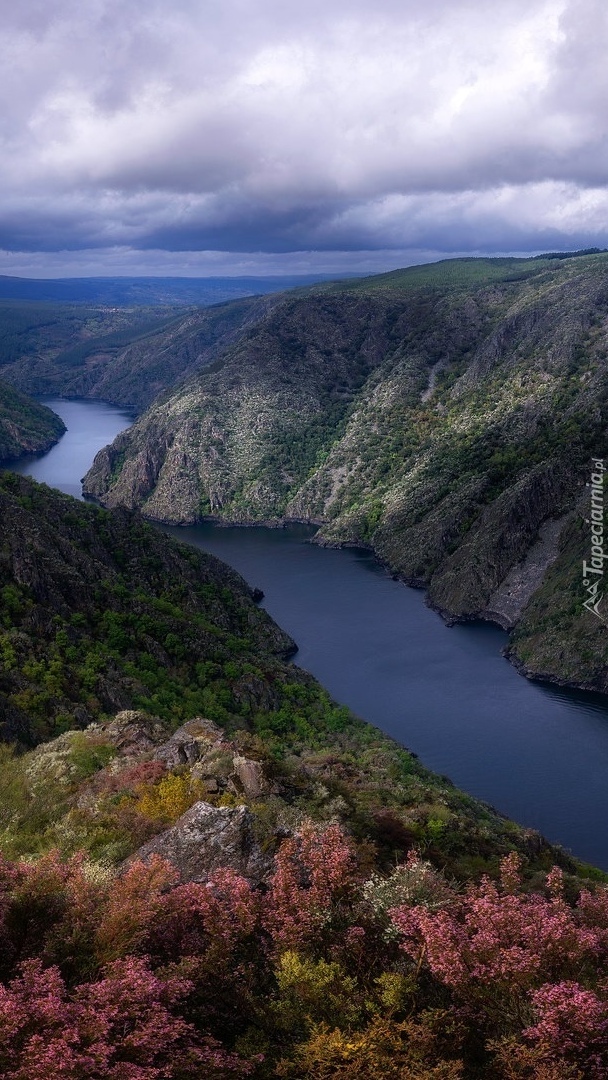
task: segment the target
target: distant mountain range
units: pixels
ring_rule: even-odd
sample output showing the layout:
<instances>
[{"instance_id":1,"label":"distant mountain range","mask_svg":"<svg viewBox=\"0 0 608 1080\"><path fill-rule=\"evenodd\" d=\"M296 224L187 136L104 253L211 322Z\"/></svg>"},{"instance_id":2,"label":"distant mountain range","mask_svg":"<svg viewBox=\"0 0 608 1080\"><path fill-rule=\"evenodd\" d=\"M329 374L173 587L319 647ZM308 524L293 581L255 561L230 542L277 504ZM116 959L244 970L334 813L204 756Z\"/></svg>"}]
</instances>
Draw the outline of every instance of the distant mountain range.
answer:
<instances>
[{"instance_id":1,"label":"distant mountain range","mask_svg":"<svg viewBox=\"0 0 608 1080\"><path fill-rule=\"evenodd\" d=\"M245 296L260 295L334 279L337 275L317 274L313 275L221 277L98 277L39 279L0 275L0 299L40 301L57 301L117 306L194 305L208 305Z\"/></svg>"}]
</instances>

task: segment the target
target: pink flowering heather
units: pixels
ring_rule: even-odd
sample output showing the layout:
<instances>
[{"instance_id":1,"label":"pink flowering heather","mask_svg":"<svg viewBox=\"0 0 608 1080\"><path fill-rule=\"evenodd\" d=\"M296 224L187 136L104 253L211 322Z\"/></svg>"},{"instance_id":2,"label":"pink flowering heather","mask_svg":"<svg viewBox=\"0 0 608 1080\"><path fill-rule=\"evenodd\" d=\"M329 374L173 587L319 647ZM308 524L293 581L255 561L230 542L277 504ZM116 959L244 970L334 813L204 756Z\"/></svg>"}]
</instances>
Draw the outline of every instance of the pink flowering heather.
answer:
<instances>
[{"instance_id":1,"label":"pink flowering heather","mask_svg":"<svg viewBox=\"0 0 608 1080\"><path fill-rule=\"evenodd\" d=\"M175 887L179 879L178 871L169 863L158 856L153 856L147 864L136 860L122 876L113 884L100 915L100 921L96 936L97 955L101 962L107 962L138 951L144 945L151 925L162 905L165 894Z\"/></svg>"},{"instance_id":2,"label":"pink flowering heather","mask_svg":"<svg viewBox=\"0 0 608 1080\"><path fill-rule=\"evenodd\" d=\"M109 964L104 978L95 983L82 984L69 996L57 968L44 969L38 960L23 963L20 975L6 987L0 987L0 1075L15 1080L150 1080L197 1080L201 1077L218 1080L222 1077L247 1075L251 1067L225 1051L213 1040L198 1037L192 1026L175 1014L175 1008L191 989L187 980L160 976L151 972L145 959L131 958Z\"/></svg>"},{"instance_id":3,"label":"pink flowering heather","mask_svg":"<svg viewBox=\"0 0 608 1080\"><path fill-rule=\"evenodd\" d=\"M421 906L396 908L392 912L392 921L402 936L402 948L416 961L425 963L436 978L469 1004L483 1002L485 1007L506 1008L508 1000L515 1002L517 1013L521 1015L521 1001L528 1001L526 992L539 987L548 981L559 980L586 969L593 970L596 964L604 932L584 923L581 914L567 905L562 897L560 875L554 871L547 882L551 897L517 892L519 881L516 861L511 857L505 864L500 888L487 879L439 911L433 912Z\"/></svg>"},{"instance_id":4,"label":"pink flowering heather","mask_svg":"<svg viewBox=\"0 0 608 1080\"><path fill-rule=\"evenodd\" d=\"M232 958L240 943L251 935L259 924L259 896L247 881L231 869L216 871L207 885L193 883L177 886L164 896L150 930L149 949L161 952L165 957L203 955L222 966L231 966Z\"/></svg>"},{"instance_id":5,"label":"pink flowering heather","mask_svg":"<svg viewBox=\"0 0 608 1080\"><path fill-rule=\"evenodd\" d=\"M566 981L551 985L545 985L531 995L537 1020L535 1024L524 1031L524 1037L536 1044L542 1050L545 1060L554 1061L569 1060L584 1070L585 1077L601 1080L608 1075L608 1001L605 994L601 997L575 982Z\"/></svg>"},{"instance_id":6,"label":"pink flowering heather","mask_svg":"<svg viewBox=\"0 0 608 1080\"><path fill-rule=\"evenodd\" d=\"M295 948L306 943L329 918L334 900L339 893L353 883L354 859L352 846L339 825L333 824L321 830L310 823L303 827L298 835L283 842L276 858L276 868L267 900L265 923L278 947Z\"/></svg>"}]
</instances>

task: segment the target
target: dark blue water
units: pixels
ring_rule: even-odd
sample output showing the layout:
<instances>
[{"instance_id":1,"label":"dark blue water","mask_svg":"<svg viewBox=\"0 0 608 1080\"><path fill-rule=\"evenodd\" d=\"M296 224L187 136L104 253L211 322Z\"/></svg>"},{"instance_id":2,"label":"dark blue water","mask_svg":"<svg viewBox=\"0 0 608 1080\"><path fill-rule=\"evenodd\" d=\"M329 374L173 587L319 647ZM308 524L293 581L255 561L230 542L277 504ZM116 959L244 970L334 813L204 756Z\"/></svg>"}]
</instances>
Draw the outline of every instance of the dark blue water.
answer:
<instances>
[{"instance_id":1,"label":"dark blue water","mask_svg":"<svg viewBox=\"0 0 608 1080\"><path fill-rule=\"evenodd\" d=\"M134 415L131 411L104 403L84 400L67 400L51 397L39 399L62 418L68 430L62 439L45 455L25 456L7 466L14 471L31 477L78 498L82 497L81 480L90 467L96 453L133 422Z\"/></svg>"},{"instance_id":2,"label":"dark blue water","mask_svg":"<svg viewBox=\"0 0 608 1080\"><path fill-rule=\"evenodd\" d=\"M608 703L591 695L565 692L528 682L500 655L507 635L486 623L448 628L425 606L423 594L393 581L366 552L321 549L306 543L313 531L300 525L280 530L202 526L166 530L224 559L265 592L264 606L300 645L296 662L314 674L335 697L415 751L428 766L527 826L535 827L582 858L608 869ZM56 486L74 491L98 448L129 423L126 413L98 403L56 401L53 406L69 426L60 446L22 470Z\"/></svg>"}]
</instances>

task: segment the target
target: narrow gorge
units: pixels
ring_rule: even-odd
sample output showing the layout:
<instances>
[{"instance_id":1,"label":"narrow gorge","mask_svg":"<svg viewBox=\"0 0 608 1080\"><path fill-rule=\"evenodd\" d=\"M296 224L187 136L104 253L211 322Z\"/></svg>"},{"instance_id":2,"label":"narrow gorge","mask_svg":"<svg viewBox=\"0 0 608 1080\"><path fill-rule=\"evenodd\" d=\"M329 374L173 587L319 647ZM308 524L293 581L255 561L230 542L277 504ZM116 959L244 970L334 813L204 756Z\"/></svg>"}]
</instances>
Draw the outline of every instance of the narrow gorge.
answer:
<instances>
[{"instance_id":1,"label":"narrow gorge","mask_svg":"<svg viewBox=\"0 0 608 1080\"><path fill-rule=\"evenodd\" d=\"M600 253L563 258L458 260L277 296L214 355L213 362L156 400L131 429L96 457L84 489L106 506L138 507L151 520L182 525L207 519L238 524L310 522L318 526L317 544L367 546L401 581L427 588L429 601L447 620L492 619L512 632L509 655L529 676L606 693L608 646L604 622L584 611L580 568L589 542L585 519L585 491L592 455L601 456L607 421L608 256Z\"/></svg>"}]
</instances>

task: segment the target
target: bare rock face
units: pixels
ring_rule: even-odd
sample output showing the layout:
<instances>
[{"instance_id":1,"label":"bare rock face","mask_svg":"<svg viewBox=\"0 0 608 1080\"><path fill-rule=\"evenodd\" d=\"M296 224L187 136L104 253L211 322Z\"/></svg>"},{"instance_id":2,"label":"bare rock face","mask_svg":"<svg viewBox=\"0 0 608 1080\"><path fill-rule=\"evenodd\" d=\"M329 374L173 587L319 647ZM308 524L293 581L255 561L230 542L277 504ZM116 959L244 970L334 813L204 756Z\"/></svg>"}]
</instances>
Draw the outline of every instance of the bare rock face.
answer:
<instances>
[{"instance_id":1,"label":"bare rock face","mask_svg":"<svg viewBox=\"0 0 608 1080\"><path fill-rule=\"evenodd\" d=\"M221 729L211 720L199 717L186 722L165 742L154 751L153 758L163 762L169 772L186 767L190 769L193 778L203 781L209 794L213 794L228 790L233 794L255 800L266 794L276 794L279 788L267 778L262 763L246 758L238 753L234 744L226 738Z\"/></svg>"},{"instance_id":2,"label":"bare rock face","mask_svg":"<svg viewBox=\"0 0 608 1080\"><path fill-rule=\"evenodd\" d=\"M189 721L178 729L163 745L157 748L154 754L155 759L163 762L168 770L173 770L184 765L191 766L202 759L208 752L212 745L222 744L226 741L220 728L210 720L203 718L196 718Z\"/></svg>"},{"instance_id":3,"label":"bare rock face","mask_svg":"<svg viewBox=\"0 0 608 1080\"><path fill-rule=\"evenodd\" d=\"M234 808L216 807L204 802L197 802L170 829L146 843L132 856L129 862L139 859L146 862L154 855L158 855L170 862L178 869L182 883L194 882L206 883L214 872L223 868L231 868L254 884L260 884L268 875L272 867L272 858L263 852L253 835L253 818L247 807L241 806Z\"/></svg>"},{"instance_id":4,"label":"bare rock face","mask_svg":"<svg viewBox=\"0 0 608 1080\"><path fill-rule=\"evenodd\" d=\"M264 794L277 790L268 781L264 773L263 766L259 762L236 755L233 760L235 778L248 798L256 799Z\"/></svg>"},{"instance_id":5,"label":"bare rock face","mask_svg":"<svg viewBox=\"0 0 608 1080\"><path fill-rule=\"evenodd\" d=\"M564 525L572 519L572 514L567 514L558 518L547 520L539 529L537 539L528 550L523 559L514 566L488 601L488 606L482 617L496 622L507 630L511 630L520 619L527 604L536 590L541 586L544 576L559 554L559 541Z\"/></svg>"},{"instance_id":6,"label":"bare rock face","mask_svg":"<svg viewBox=\"0 0 608 1080\"><path fill-rule=\"evenodd\" d=\"M138 757L153 750L164 737L166 733L166 727L161 721L137 710L122 710L110 722L92 725L87 729L90 733L97 731L112 745L116 748L121 756L128 757Z\"/></svg>"}]
</instances>

